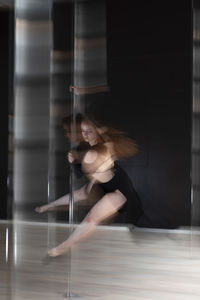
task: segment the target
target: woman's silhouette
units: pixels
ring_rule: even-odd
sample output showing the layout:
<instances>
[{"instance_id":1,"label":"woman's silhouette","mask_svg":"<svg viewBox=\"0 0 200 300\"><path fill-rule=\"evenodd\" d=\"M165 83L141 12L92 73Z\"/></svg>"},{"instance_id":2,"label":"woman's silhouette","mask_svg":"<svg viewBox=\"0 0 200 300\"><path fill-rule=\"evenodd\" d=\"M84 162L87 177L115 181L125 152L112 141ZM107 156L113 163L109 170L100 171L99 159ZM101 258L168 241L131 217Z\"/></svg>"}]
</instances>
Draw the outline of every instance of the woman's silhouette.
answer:
<instances>
[{"instance_id":1,"label":"woman's silhouette","mask_svg":"<svg viewBox=\"0 0 200 300\"><path fill-rule=\"evenodd\" d=\"M89 183L78 190L74 192L74 202L87 199L93 192L96 185L100 186L104 194L92 208L82 222L69 237L68 239L56 247L48 251L49 256L57 256L63 254L77 242L84 238L94 231L95 226L116 214L123 216L122 222L136 224L139 219L143 214L143 208L138 196L133 187L132 182L125 171L115 161L119 159L124 159L137 154L138 150L137 146L133 140L128 137L121 131L108 127L103 126L91 118L82 116L80 124L82 137L85 143L88 143L89 147L78 151L73 151L68 153L68 160L72 163L76 160L77 163L81 164L81 171L87 176ZM36 208L36 211L43 212L55 206L69 204L69 195L65 195L59 199L49 204Z\"/></svg>"}]
</instances>

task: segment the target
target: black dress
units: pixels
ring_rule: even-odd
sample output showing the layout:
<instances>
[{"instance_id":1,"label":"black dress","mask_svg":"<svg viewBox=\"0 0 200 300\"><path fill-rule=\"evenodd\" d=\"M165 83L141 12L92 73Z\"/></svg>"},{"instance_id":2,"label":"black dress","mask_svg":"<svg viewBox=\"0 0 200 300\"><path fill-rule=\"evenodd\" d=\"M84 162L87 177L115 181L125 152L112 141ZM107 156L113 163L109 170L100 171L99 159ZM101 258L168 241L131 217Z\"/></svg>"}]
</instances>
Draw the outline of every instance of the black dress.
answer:
<instances>
[{"instance_id":1,"label":"black dress","mask_svg":"<svg viewBox=\"0 0 200 300\"><path fill-rule=\"evenodd\" d=\"M126 172L116 163L115 162L114 169L114 174L113 178L109 181L104 183L99 184L105 193L113 192L118 189L126 198L127 200L123 206L119 211L119 214L115 221L115 222L120 223L129 223L134 224L136 225L141 216L144 214L142 204L137 193L134 188L131 180Z\"/></svg>"}]
</instances>

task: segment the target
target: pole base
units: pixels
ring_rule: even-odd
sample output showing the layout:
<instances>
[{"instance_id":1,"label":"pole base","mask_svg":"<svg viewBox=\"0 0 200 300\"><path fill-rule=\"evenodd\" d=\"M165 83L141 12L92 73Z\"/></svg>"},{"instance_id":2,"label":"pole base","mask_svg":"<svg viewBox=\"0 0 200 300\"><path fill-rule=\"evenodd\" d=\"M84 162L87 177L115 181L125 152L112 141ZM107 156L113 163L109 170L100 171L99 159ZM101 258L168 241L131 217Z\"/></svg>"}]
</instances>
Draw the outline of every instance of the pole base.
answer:
<instances>
[{"instance_id":1,"label":"pole base","mask_svg":"<svg viewBox=\"0 0 200 300\"><path fill-rule=\"evenodd\" d=\"M64 298L68 299L73 298L73 299L80 298L80 295L75 294L70 292L70 293L65 294L64 297Z\"/></svg>"}]
</instances>

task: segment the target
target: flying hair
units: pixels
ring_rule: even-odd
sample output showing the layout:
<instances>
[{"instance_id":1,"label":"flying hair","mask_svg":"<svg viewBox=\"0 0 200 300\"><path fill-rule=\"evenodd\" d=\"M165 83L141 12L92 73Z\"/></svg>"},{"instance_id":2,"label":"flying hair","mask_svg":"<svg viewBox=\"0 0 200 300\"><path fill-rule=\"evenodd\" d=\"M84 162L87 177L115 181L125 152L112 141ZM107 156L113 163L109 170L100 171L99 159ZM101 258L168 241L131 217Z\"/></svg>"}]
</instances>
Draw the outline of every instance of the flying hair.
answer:
<instances>
[{"instance_id":1,"label":"flying hair","mask_svg":"<svg viewBox=\"0 0 200 300\"><path fill-rule=\"evenodd\" d=\"M139 153L139 149L137 143L124 132L115 128L103 124L98 121L92 116L82 116L82 122L85 122L95 127L96 130L99 136L99 144L106 143L112 143L113 147L113 151L116 158L117 159L125 159L129 157L137 155ZM98 147L98 144L95 148L100 150L103 147Z\"/></svg>"}]
</instances>

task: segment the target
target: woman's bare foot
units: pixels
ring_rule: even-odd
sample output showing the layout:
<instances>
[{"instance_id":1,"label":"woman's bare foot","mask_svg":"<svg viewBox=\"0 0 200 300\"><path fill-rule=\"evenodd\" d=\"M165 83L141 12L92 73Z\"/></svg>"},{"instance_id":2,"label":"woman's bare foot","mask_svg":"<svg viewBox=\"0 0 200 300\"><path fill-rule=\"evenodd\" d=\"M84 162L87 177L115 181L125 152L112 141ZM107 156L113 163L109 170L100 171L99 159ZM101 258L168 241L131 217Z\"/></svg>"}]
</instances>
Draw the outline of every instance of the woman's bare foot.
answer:
<instances>
[{"instance_id":1,"label":"woman's bare foot","mask_svg":"<svg viewBox=\"0 0 200 300\"><path fill-rule=\"evenodd\" d=\"M62 247L62 248L58 246L58 247L53 248L48 251L48 255L52 257L54 257L64 254L62 253L66 253L69 249L70 248L66 248Z\"/></svg>"},{"instance_id":2,"label":"woman's bare foot","mask_svg":"<svg viewBox=\"0 0 200 300\"><path fill-rule=\"evenodd\" d=\"M55 257L59 255L57 252L57 248L53 248L49 250L48 253L49 256Z\"/></svg>"},{"instance_id":3,"label":"woman's bare foot","mask_svg":"<svg viewBox=\"0 0 200 300\"><path fill-rule=\"evenodd\" d=\"M45 212L45 211L49 210L49 206L47 205L42 205L44 206L36 207L35 210L36 212L41 213Z\"/></svg>"}]
</instances>

